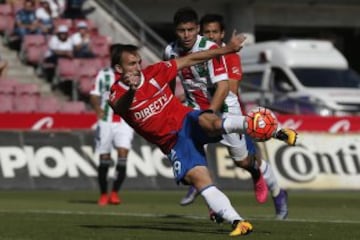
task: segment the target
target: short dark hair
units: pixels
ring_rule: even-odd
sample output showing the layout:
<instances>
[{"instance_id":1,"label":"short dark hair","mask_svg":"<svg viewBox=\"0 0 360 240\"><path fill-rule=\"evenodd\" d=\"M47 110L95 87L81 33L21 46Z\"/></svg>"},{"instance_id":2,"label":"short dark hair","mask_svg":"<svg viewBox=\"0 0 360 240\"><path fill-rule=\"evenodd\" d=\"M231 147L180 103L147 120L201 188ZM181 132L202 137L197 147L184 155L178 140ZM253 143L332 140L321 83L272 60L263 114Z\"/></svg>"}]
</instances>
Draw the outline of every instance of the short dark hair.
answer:
<instances>
[{"instance_id":1,"label":"short dark hair","mask_svg":"<svg viewBox=\"0 0 360 240\"><path fill-rule=\"evenodd\" d=\"M190 7L185 7L178 9L175 13L173 19L173 23L176 27L177 26L182 23L194 22L194 23L198 24L198 16L196 11Z\"/></svg>"},{"instance_id":2,"label":"short dark hair","mask_svg":"<svg viewBox=\"0 0 360 240\"><path fill-rule=\"evenodd\" d=\"M118 44L113 44L110 46L111 62L111 67L114 68L117 64L121 63L121 57L124 52L128 52L133 53L137 52L140 49L136 46L131 44L122 44L116 43Z\"/></svg>"},{"instance_id":3,"label":"short dark hair","mask_svg":"<svg viewBox=\"0 0 360 240\"><path fill-rule=\"evenodd\" d=\"M202 34L203 30L203 26L210 23L217 22L219 24L220 28L221 31L225 31L225 25L223 16L218 14L207 14L203 16L200 21L200 31Z\"/></svg>"}]
</instances>

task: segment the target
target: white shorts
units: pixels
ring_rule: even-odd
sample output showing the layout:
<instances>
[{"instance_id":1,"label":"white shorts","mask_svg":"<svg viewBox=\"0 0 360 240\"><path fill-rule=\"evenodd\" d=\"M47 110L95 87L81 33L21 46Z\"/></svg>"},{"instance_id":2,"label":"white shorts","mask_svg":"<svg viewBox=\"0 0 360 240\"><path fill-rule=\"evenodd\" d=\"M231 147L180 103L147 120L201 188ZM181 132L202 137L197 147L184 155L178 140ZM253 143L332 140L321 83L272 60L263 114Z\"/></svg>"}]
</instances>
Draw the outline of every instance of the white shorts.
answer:
<instances>
[{"instance_id":1,"label":"white shorts","mask_svg":"<svg viewBox=\"0 0 360 240\"><path fill-rule=\"evenodd\" d=\"M239 161L243 160L247 157L249 153L248 149L248 145L244 134L232 133L228 134L224 134L222 135L223 139L219 142L224 145L228 148L228 150L231 158L235 161ZM233 115L230 113L223 113L222 117L224 118L228 116L229 115ZM238 111L237 114L241 114L241 111Z\"/></svg>"},{"instance_id":2,"label":"white shorts","mask_svg":"<svg viewBox=\"0 0 360 240\"><path fill-rule=\"evenodd\" d=\"M133 139L134 133L133 129L124 121L122 120L119 122L106 122L99 120L97 126L96 131L95 142L95 146L97 153L102 154L111 153L112 147L118 148L122 148L131 149L131 143Z\"/></svg>"},{"instance_id":3,"label":"white shorts","mask_svg":"<svg viewBox=\"0 0 360 240\"><path fill-rule=\"evenodd\" d=\"M247 143L245 137L245 135L241 135L236 133L232 133L230 134L222 134L223 138L220 142L227 147L231 158L235 161L239 161L243 160L248 156L249 152L247 148Z\"/></svg>"}]
</instances>

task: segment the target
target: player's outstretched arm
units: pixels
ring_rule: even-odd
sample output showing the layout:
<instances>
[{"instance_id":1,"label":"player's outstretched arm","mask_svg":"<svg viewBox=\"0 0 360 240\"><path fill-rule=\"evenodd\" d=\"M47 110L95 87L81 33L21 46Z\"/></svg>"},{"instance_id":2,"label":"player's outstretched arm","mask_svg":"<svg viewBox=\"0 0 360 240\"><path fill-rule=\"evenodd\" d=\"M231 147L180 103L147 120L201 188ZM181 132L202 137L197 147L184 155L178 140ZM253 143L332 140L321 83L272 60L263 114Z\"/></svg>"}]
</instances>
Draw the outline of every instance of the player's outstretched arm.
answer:
<instances>
[{"instance_id":1,"label":"player's outstretched arm","mask_svg":"<svg viewBox=\"0 0 360 240\"><path fill-rule=\"evenodd\" d=\"M227 45L219 48L208 50L193 53L183 57L175 59L175 60L177 64L177 67L180 71L180 69L201 63L213 58L216 57L230 53L236 52L240 50L241 49L246 38L243 34L236 34L236 31L234 31L232 37Z\"/></svg>"}]
</instances>

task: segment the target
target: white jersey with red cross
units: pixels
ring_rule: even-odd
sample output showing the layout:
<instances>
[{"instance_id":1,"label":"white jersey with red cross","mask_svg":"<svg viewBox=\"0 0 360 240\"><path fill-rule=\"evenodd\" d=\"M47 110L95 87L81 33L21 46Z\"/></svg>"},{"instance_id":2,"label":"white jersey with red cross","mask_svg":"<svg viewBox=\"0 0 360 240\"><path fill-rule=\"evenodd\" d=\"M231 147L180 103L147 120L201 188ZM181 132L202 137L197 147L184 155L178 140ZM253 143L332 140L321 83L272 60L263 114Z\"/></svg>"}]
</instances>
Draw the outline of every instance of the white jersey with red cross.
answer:
<instances>
[{"instance_id":1,"label":"white jersey with red cross","mask_svg":"<svg viewBox=\"0 0 360 240\"><path fill-rule=\"evenodd\" d=\"M228 80L228 75L224 57L217 57L219 58L214 58L204 63L196 65L191 67L185 68L178 72L178 75L181 80L185 93L187 106L197 109L208 109L215 89L215 84L220 81ZM176 41L170 44L165 48L164 57L166 60L183 56L192 53L210 49L218 48L218 45L204 37L198 35L195 43L190 51L185 51L180 47ZM228 112L230 107L237 103L237 97L233 94L229 93L225 100L222 110L222 112Z\"/></svg>"}]
</instances>

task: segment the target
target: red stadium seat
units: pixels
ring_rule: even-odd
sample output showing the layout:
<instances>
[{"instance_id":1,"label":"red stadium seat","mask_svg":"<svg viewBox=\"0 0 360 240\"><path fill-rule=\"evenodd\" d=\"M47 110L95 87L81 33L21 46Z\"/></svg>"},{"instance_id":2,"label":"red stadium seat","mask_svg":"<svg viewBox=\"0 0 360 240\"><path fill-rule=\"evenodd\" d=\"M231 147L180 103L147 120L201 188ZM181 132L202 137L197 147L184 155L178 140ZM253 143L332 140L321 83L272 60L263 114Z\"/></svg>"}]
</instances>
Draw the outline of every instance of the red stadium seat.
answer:
<instances>
[{"instance_id":1,"label":"red stadium seat","mask_svg":"<svg viewBox=\"0 0 360 240\"><path fill-rule=\"evenodd\" d=\"M92 36L90 40L91 40L91 44L94 45L105 45L109 46L111 42L109 38L107 36L99 35L94 35L96 36Z\"/></svg>"},{"instance_id":2,"label":"red stadium seat","mask_svg":"<svg viewBox=\"0 0 360 240\"><path fill-rule=\"evenodd\" d=\"M39 86L35 83L23 83L15 86L15 94L18 95L35 95L39 96L40 94Z\"/></svg>"},{"instance_id":3,"label":"red stadium seat","mask_svg":"<svg viewBox=\"0 0 360 240\"><path fill-rule=\"evenodd\" d=\"M14 18L12 8L10 4L0 4L0 32L5 32L10 30L13 29L14 22Z\"/></svg>"},{"instance_id":4,"label":"red stadium seat","mask_svg":"<svg viewBox=\"0 0 360 240\"><path fill-rule=\"evenodd\" d=\"M26 49L30 46L41 46L46 44L46 39L44 35L37 35L31 34L29 35L25 35L22 42L22 46L25 50Z\"/></svg>"},{"instance_id":5,"label":"red stadium seat","mask_svg":"<svg viewBox=\"0 0 360 240\"><path fill-rule=\"evenodd\" d=\"M104 66L103 62L101 58L94 58L92 59L79 59L78 77L78 81L79 85L78 84L78 89L82 94L87 95L88 95L91 89L95 78L99 70L103 68Z\"/></svg>"},{"instance_id":6,"label":"red stadium seat","mask_svg":"<svg viewBox=\"0 0 360 240\"><path fill-rule=\"evenodd\" d=\"M102 58L102 65L105 67L110 67L111 65L111 61L109 57L106 57Z\"/></svg>"},{"instance_id":7,"label":"red stadium seat","mask_svg":"<svg viewBox=\"0 0 360 240\"><path fill-rule=\"evenodd\" d=\"M29 95L21 95L19 96L15 96L13 97L14 105L14 112L18 112L27 113L36 112L38 107L37 103L38 97L39 96Z\"/></svg>"},{"instance_id":8,"label":"red stadium seat","mask_svg":"<svg viewBox=\"0 0 360 240\"><path fill-rule=\"evenodd\" d=\"M3 32L5 36L9 36L13 33L15 26L15 18L13 17L9 17L9 16L2 20L0 22L0 32ZM4 25L2 28L1 25Z\"/></svg>"},{"instance_id":9,"label":"red stadium seat","mask_svg":"<svg viewBox=\"0 0 360 240\"><path fill-rule=\"evenodd\" d=\"M82 77L95 78L99 70L99 68L97 68L94 66L89 65L91 66L81 67L79 68L78 73L77 80L78 80Z\"/></svg>"},{"instance_id":10,"label":"red stadium seat","mask_svg":"<svg viewBox=\"0 0 360 240\"><path fill-rule=\"evenodd\" d=\"M89 59L83 58L85 59L79 59L79 66L82 67L93 67L99 70L103 67L103 62L101 58L87 58Z\"/></svg>"},{"instance_id":11,"label":"red stadium seat","mask_svg":"<svg viewBox=\"0 0 360 240\"><path fill-rule=\"evenodd\" d=\"M96 35L98 36L92 36L90 42L90 47L93 53L98 57L104 58L108 58L110 55L110 44L111 42L109 38L105 36L101 35Z\"/></svg>"},{"instance_id":12,"label":"red stadium seat","mask_svg":"<svg viewBox=\"0 0 360 240\"><path fill-rule=\"evenodd\" d=\"M6 94L7 95L4 95L0 93L0 112L3 113L8 112L12 112L13 110L13 99L11 95L10 96Z\"/></svg>"},{"instance_id":13,"label":"red stadium seat","mask_svg":"<svg viewBox=\"0 0 360 240\"><path fill-rule=\"evenodd\" d=\"M48 47L46 44L41 46L30 46L26 51L25 58L24 60L28 63L32 64L36 64L41 63L48 48Z\"/></svg>"},{"instance_id":14,"label":"red stadium seat","mask_svg":"<svg viewBox=\"0 0 360 240\"><path fill-rule=\"evenodd\" d=\"M60 81L72 80L76 80L78 76L77 72L79 69L78 64L78 60L76 59L69 59L61 58L58 60L57 71L57 77L58 77Z\"/></svg>"},{"instance_id":15,"label":"red stadium seat","mask_svg":"<svg viewBox=\"0 0 360 240\"><path fill-rule=\"evenodd\" d=\"M15 79L9 79L4 78L0 79L0 94L6 94L11 95L15 94L15 86L19 84Z\"/></svg>"},{"instance_id":16,"label":"red stadium seat","mask_svg":"<svg viewBox=\"0 0 360 240\"><path fill-rule=\"evenodd\" d=\"M61 106L59 101L56 97L52 96L45 96L47 97L42 97L38 98L38 105L37 112L44 113L56 113L60 111L61 110Z\"/></svg>"},{"instance_id":17,"label":"red stadium seat","mask_svg":"<svg viewBox=\"0 0 360 240\"><path fill-rule=\"evenodd\" d=\"M79 83L78 87L81 94L82 93L84 95L89 95L90 91L93 89L94 85L94 77L80 77L79 79Z\"/></svg>"},{"instance_id":18,"label":"red stadium seat","mask_svg":"<svg viewBox=\"0 0 360 240\"><path fill-rule=\"evenodd\" d=\"M86 111L86 107L84 102L80 101L73 101L69 102L64 102L62 106L61 111L63 113L84 113Z\"/></svg>"},{"instance_id":19,"label":"red stadium seat","mask_svg":"<svg viewBox=\"0 0 360 240\"><path fill-rule=\"evenodd\" d=\"M13 13L12 6L9 4L0 4L0 15L13 15Z\"/></svg>"},{"instance_id":20,"label":"red stadium seat","mask_svg":"<svg viewBox=\"0 0 360 240\"><path fill-rule=\"evenodd\" d=\"M1 81L0 83L0 94L14 95L13 94L15 93L15 89L13 85L5 84L4 85Z\"/></svg>"},{"instance_id":21,"label":"red stadium seat","mask_svg":"<svg viewBox=\"0 0 360 240\"><path fill-rule=\"evenodd\" d=\"M19 55L21 60L25 63L38 64L42 60L46 50L48 48L45 36L43 35L26 35L23 40L22 43L21 49Z\"/></svg>"},{"instance_id":22,"label":"red stadium seat","mask_svg":"<svg viewBox=\"0 0 360 240\"><path fill-rule=\"evenodd\" d=\"M98 58L94 58L90 59L78 59L78 70L77 68L78 75L78 79L81 77L91 77L95 78L98 72L103 66L103 64L102 59Z\"/></svg>"},{"instance_id":23,"label":"red stadium seat","mask_svg":"<svg viewBox=\"0 0 360 240\"><path fill-rule=\"evenodd\" d=\"M94 44L90 44L92 53L94 53L97 57L104 58L109 58L110 54L110 52L109 45L105 44L98 45Z\"/></svg>"}]
</instances>

